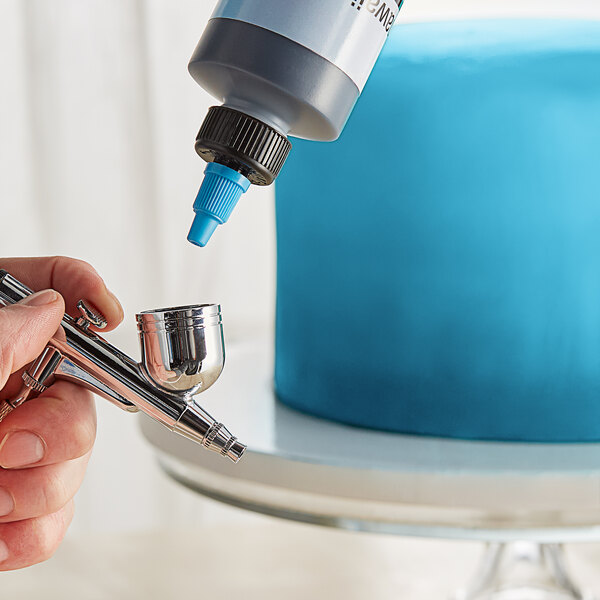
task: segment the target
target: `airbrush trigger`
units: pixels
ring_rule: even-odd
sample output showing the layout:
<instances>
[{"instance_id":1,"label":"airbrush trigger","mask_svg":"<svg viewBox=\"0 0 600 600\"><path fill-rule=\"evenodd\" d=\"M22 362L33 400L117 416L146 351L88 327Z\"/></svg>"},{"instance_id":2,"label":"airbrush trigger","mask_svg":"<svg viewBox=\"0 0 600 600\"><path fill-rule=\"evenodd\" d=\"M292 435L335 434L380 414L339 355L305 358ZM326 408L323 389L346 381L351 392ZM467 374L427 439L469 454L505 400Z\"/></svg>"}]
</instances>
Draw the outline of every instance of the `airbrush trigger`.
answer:
<instances>
[{"instance_id":1,"label":"airbrush trigger","mask_svg":"<svg viewBox=\"0 0 600 600\"><path fill-rule=\"evenodd\" d=\"M81 316L76 320L76 324L87 331L90 325L100 329L105 329L108 324L106 320L102 314L96 310L91 308L84 300L80 300L77 304L77 307L81 314Z\"/></svg>"}]
</instances>

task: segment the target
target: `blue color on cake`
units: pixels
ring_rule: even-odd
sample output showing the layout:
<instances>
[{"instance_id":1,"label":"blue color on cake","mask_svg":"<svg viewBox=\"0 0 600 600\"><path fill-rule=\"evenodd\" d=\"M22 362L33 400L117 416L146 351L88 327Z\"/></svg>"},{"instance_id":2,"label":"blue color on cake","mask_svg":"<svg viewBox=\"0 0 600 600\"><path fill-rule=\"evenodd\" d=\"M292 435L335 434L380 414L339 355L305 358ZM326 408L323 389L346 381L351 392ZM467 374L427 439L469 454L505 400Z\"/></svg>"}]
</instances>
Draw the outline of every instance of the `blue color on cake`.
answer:
<instances>
[{"instance_id":1,"label":"blue color on cake","mask_svg":"<svg viewBox=\"0 0 600 600\"><path fill-rule=\"evenodd\" d=\"M393 28L390 39L341 139L331 144L297 141L277 185L278 278L275 381L278 396L285 404L315 415L355 425L407 433L480 439L538 441L600 441L600 22L552 20L493 20L404 25Z\"/></svg>"}]
</instances>

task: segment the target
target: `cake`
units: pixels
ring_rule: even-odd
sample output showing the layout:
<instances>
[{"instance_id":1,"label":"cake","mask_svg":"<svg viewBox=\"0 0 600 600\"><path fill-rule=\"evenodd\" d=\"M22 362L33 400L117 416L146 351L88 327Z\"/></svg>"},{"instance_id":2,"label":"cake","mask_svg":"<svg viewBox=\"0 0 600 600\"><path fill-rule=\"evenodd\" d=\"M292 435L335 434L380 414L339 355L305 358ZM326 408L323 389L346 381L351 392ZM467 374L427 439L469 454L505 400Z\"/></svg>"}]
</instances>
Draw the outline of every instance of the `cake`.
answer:
<instances>
[{"instance_id":1,"label":"cake","mask_svg":"<svg viewBox=\"0 0 600 600\"><path fill-rule=\"evenodd\" d=\"M600 441L600 22L569 20L489 20L398 25L392 29L389 40L341 138L332 144L297 140L276 188L278 261L275 386L280 401L303 412L352 425L412 434L487 440L558 442Z\"/></svg>"}]
</instances>

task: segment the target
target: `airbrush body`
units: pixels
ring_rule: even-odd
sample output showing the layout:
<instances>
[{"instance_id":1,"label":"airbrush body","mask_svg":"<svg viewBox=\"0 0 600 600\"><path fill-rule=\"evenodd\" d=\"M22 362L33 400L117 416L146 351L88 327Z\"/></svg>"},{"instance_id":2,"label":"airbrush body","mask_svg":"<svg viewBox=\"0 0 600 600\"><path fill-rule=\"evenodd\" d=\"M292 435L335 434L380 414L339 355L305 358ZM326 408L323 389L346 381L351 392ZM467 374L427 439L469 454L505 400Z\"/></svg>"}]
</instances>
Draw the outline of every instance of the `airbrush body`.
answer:
<instances>
[{"instance_id":1,"label":"airbrush body","mask_svg":"<svg viewBox=\"0 0 600 600\"><path fill-rule=\"evenodd\" d=\"M78 305L83 315L77 319L65 314L62 325L40 356L23 374L24 387L17 397L0 404L0 420L28 399L32 391L42 392L58 378L74 382L87 388L130 413L141 410L170 429L236 462L242 457L245 448L222 424L217 422L192 400L194 395L205 390L218 379L224 364L224 349L220 307L216 305L198 305L143 312L136 316L142 349L142 360L139 364L91 330L90 325L102 330L106 324L102 317L96 314L81 301ZM0 305L13 304L32 294L32 291L5 271L0 270Z\"/></svg>"}]
</instances>

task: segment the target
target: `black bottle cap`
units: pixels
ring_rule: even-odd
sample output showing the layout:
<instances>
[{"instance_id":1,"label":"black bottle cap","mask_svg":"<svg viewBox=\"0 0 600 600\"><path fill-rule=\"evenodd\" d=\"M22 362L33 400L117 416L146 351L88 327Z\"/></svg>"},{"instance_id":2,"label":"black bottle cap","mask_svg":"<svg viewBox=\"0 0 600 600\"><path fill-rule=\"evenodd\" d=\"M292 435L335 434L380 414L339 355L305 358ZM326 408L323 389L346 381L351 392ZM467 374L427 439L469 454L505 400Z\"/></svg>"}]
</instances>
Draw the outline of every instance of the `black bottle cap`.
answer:
<instances>
[{"instance_id":1,"label":"black bottle cap","mask_svg":"<svg viewBox=\"0 0 600 600\"><path fill-rule=\"evenodd\" d=\"M238 171L254 184L263 186L271 184L278 175L291 149L291 144L287 137L263 122L242 112L222 106L213 106L209 110L197 136L195 146L196 151L206 162L217 162Z\"/></svg>"}]
</instances>

